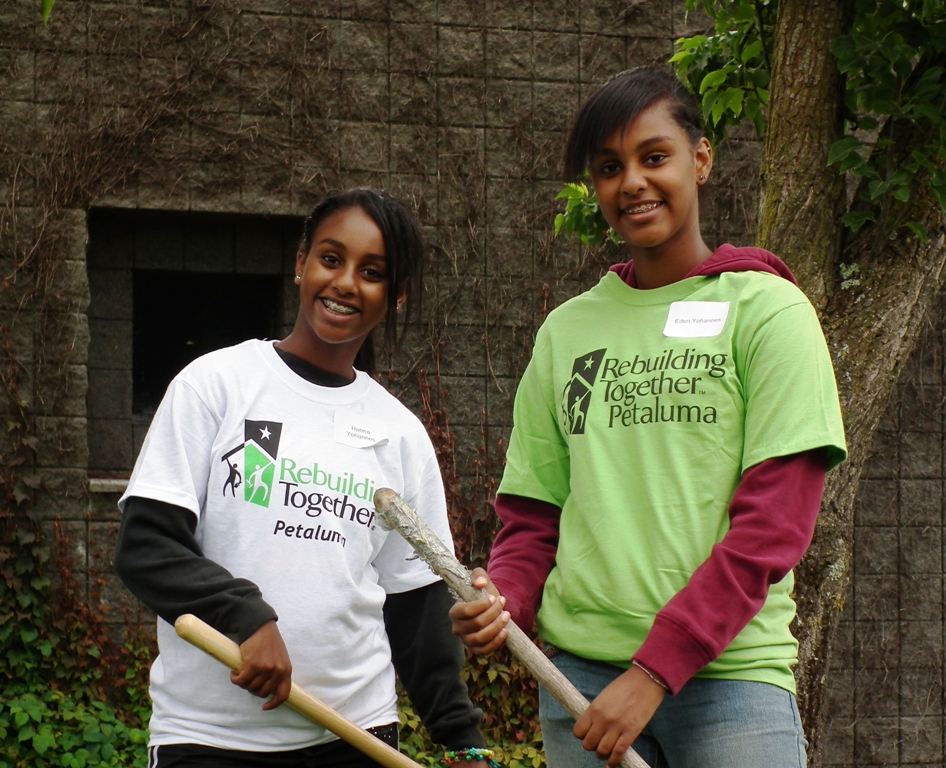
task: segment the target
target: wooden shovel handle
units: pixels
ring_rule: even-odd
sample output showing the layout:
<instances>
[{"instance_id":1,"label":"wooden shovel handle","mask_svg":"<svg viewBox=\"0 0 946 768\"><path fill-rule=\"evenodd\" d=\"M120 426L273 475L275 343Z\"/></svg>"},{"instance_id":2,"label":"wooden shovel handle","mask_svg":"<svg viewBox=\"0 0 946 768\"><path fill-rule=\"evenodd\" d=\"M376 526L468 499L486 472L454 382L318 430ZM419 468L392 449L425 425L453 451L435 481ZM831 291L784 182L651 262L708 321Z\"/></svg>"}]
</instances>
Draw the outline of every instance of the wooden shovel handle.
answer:
<instances>
[{"instance_id":1,"label":"wooden shovel handle","mask_svg":"<svg viewBox=\"0 0 946 768\"><path fill-rule=\"evenodd\" d=\"M399 532L411 545L417 554L463 601L470 602L486 595L486 591L472 587L469 570L457 561L454 555L408 504L393 490L379 487L374 496L374 503L379 516L387 526ZM589 705L588 701L511 619L506 626L507 633L506 644L514 655L553 696L576 721ZM648 764L630 747L622 759L621 765L625 768L649 768Z\"/></svg>"},{"instance_id":2,"label":"wooden shovel handle","mask_svg":"<svg viewBox=\"0 0 946 768\"><path fill-rule=\"evenodd\" d=\"M287 702L294 709L325 728L387 768L419 768L417 764L366 730L347 719L325 704L293 683ZM242 659L239 646L234 642L192 614L180 615L175 624L175 630L179 636L212 656L234 671L239 672L242 667Z\"/></svg>"}]
</instances>

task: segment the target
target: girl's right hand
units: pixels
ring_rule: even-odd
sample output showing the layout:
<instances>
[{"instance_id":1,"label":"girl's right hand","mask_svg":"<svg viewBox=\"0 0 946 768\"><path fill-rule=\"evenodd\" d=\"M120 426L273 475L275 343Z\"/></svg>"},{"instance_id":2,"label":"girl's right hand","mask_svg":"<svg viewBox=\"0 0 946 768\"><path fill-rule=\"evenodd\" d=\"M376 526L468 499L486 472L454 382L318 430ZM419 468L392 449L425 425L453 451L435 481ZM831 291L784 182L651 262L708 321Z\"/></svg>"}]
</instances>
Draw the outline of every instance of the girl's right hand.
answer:
<instances>
[{"instance_id":1,"label":"girl's right hand","mask_svg":"<svg viewBox=\"0 0 946 768\"><path fill-rule=\"evenodd\" d=\"M275 621L270 621L262 626L240 645L242 657L242 668L240 673L230 672L231 682L261 698L272 697L262 705L262 710L268 711L276 708L287 700L290 692L292 667L289 655Z\"/></svg>"},{"instance_id":2,"label":"girl's right hand","mask_svg":"<svg viewBox=\"0 0 946 768\"><path fill-rule=\"evenodd\" d=\"M478 589L485 589L489 594L475 601L455 604L449 613L453 626L453 633L474 653L480 655L488 655L503 645L507 635L506 625L510 619L510 613L504 610L506 599L500 595L483 568L475 568L471 575L472 585Z\"/></svg>"}]
</instances>

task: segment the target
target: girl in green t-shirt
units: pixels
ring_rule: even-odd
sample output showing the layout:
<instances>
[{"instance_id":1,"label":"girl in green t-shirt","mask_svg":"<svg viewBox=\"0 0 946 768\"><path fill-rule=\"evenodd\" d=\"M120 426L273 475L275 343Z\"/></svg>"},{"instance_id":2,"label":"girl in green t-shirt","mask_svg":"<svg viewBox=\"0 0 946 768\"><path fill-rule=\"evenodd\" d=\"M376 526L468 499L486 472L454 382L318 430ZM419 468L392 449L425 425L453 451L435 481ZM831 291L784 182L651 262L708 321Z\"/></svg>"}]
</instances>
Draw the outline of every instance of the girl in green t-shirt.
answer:
<instances>
[{"instance_id":1,"label":"girl in green t-shirt","mask_svg":"<svg viewBox=\"0 0 946 768\"><path fill-rule=\"evenodd\" d=\"M487 572L474 570L474 584L488 589L490 597L452 608L454 631L474 653L488 654L503 644L509 619L528 629L535 622L548 654L592 703L575 724L544 690L540 695L543 736L549 768L617 765L631 745L650 765L674 768L803 768L807 756L790 674L798 649L787 628L792 616L791 571L810 545L827 471L845 456L843 429L830 360L815 314L783 262L759 248L708 247L700 230L699 193L710 177L714 158L694 99L674 77L653 68L640 68L616 75L585 102L574 123L565 152L566 177L577 179L588 171L604 218L627 245L630 261L613 267L596 287L556 309L540 330L532 359L519 385L505 473L495 505L504 526L494 543ZM684 377L695 363L705 369Z\"/></svg>"}]
</instances>

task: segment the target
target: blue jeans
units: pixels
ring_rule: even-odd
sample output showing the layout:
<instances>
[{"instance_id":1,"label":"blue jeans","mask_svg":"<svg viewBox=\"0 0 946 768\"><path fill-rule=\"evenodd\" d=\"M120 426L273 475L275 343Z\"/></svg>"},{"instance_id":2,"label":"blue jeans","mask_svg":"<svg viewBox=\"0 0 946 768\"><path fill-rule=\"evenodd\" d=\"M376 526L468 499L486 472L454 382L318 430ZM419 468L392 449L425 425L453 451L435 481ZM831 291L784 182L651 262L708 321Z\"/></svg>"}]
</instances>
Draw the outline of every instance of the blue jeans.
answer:
<instances>
[{"instance_id":1,"label":"blue jeans","mask_svg":"<svg viewBox=\"0 0 946 768\"><path fill-rule=\"evenodd\" d=\"M794 695L781 688L765 683L692 678L676 696L666 696L650 723L632 746L652 768L805 768L807 743L804 737ZM551 768L602 768L603 762L592 752L585 751L572 732L574 721L544 688L540 688L540 715L547 765ZM625 670L603 662L588 660L557 650L550 659L589 701Z\"/></svg>"}]
</instances>

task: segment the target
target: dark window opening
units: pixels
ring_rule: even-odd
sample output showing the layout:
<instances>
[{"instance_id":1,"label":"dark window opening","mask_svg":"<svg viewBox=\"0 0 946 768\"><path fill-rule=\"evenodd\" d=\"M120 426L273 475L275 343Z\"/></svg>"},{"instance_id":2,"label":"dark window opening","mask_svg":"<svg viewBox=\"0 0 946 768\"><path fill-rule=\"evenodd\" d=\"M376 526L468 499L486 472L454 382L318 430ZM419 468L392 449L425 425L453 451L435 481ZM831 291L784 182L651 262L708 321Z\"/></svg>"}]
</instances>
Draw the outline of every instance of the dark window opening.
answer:
<instances>
[{"instance_id":1,"label":"dark window opening","mask_svg":"<svg viewBox=\"0 0 946 768\"><path fill-rule=\"evenodd\" d=\"M252 338L283 338L293 326L299 293L291 278L303 222L300 217L98 208L88 213L89 241L87 260L90 293L88 371L86 407L90 475L127 477L150 425L151 418L171 379L187 364L202 354Z\"/></svg>"},{"instance_id":2,"label":"dark window opening","mask_svg":"<svg viewBox=\"0 0 946 768\"><path fill-rule=\"evenodd\" d=\"M135 271L133 278L133 414L153 414L171 380L189 363L201 355L254 338L277 338L282 279L278 276L150 271Z\"/></svg>"}]
</instances>

